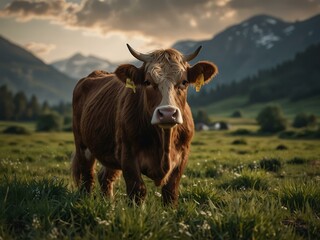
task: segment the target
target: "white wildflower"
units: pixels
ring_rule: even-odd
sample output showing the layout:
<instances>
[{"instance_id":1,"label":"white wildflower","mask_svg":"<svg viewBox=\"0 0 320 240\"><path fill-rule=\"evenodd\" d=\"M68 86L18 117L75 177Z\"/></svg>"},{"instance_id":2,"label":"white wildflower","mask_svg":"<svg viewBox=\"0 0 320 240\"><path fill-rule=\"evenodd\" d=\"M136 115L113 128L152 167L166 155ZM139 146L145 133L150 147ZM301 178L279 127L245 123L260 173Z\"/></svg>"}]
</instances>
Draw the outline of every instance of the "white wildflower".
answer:
<instances>
[{"instance_id":1,"label":"white wildflower","mask_svg":"<svg viewBox=\"0 0 320 240\"><path fill-rule=\"evenodd\" d=\"M51 231L49 235L49 238L52 239L57 239L59 236L59 232L57 228L55 226Z\"/></svg>"},{"instance_id":2,"label":"white wildflower","mask_svg":"<svg viewBox=\"0 0 320 240\"><path fill-rule=\"evenodd\" d=\"M99 225L109 226L111 222L107 220L101 220L101 218L97 217L95 219Z\"/></svg>"},{"instance_id":3,"label":"white wildflower","mask_svg":"<svg viewBox=\"0 0 320 240\"><path fill-rule=\"evenodd\" d=\"M199 213L204 216L206 216L206 212L205 212L201 210Z\"/></svg>"},{"instance_id":4,"label":"white wildflower","mask_svg":"<svg viewBox=\"0 0 320 240\"><path fill-rule=\"evenodd\" d=\"M236 172L234 172L234 176L236 177L240 177L242 175Z\"/></svg>"},{"instance_id":5,"label":"white wildflower","mask_svg":"<svg viewBox=\"0 0 320 240\"><path fill-rule=\"evenodd\" d=\"M160 197L162 196L161 193L160 193L156 191L155 192L155 196Z\"/></svg>"},{"instance_id":6,"label":"white wildflower","mask_svg":"<svg viewBox=\"0 0 320 240\"><path fill-rule=\"evenodd\" d=\"M211 227L205 219L201 227L204 231L206 230L210 230L211 228Z\"/></svg>"},{"instance_id":7,"label":"white wildflower","mask_svg":"<svg viewBox=\"0 0 320 240\"><path fill-rule=\"evenodd\" d=\"M189 227L189 225L184 223L185 222L180 222L178 223L179 227L179 233L184 234L185 234L190 237L193 235L188 231Z\"/></svg>"},{"instance_id":8,"label":"white wildflower","mask_svg":"<svg viewBox=\"0 0 320 240\"><path fill-rule=\"evenodd\" d=\"M41 225L40 221L37 215L35 213L33 216L32 226L34 229L38 229L42 226Z\"/></svg>"}]
</instances>

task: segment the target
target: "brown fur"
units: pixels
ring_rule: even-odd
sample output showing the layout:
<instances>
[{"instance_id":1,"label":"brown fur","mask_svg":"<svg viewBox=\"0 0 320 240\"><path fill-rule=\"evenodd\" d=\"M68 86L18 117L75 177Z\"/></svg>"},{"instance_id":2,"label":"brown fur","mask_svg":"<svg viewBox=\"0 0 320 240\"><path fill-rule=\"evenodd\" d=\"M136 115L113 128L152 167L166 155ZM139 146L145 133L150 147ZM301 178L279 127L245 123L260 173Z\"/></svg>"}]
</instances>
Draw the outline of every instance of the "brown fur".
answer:
<instances>
[{"instance_id":1,"label":"brown fur","mask_svg":"<svg viewBox=\"0 0 320 240\"><path fill-rule=\"evenodd\" d=\"M188 159L190 144L194 130L194 125L190 108L186 101L187 90L177 89L174 97L183 117L183 123L169 129L163 129L150 123L153 111L161 101L161 95L155 86L143 86L146 75L146 63L140 68L127 64L118 67L114 73L109 74L102 71L95 71L85 78L80 80L74 90L73 97L73 127L76 149L72 164L72 172L76 183L90 193L93 183L96 158L103 166L99 174L99 181L102 191L107 195L112 196L113 183L122 171L125 181L129 198L139 203L145 198L146 190L141 174L145 175L152 179L157 186L162 186L162 196L165 204L177 202L179 182ZM186 62L183 67L189 71L190 79L204 72L206 82L215 74L215 69L200 65L195 68L189 68ZM127 77L131 79L137 84L136 94L131 89L126 88L124 83ZM181 58L169 54L180 54L176 51L169 50L167 58L177 62Z\"/></svg>"}]
</instances>

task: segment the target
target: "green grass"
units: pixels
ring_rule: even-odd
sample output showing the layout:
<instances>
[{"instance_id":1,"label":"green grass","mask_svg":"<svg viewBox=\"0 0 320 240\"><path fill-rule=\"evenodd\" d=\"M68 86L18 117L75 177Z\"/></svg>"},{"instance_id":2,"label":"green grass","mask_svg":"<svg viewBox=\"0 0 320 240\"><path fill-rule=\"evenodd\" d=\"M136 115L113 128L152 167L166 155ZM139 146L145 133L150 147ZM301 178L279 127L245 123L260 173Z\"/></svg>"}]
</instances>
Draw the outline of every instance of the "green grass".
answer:
<instances>
[{"instance_id":1,"label":"green grass","mask_svg":"<svg viewBox=\"0 0 320 240\"><path fill-rule=\"evenodd\" d=\"M239 110L243 113L243 117L250 118L254 118L258 115L259 111L267 105L277 104L283 109L284 113L288 118L293 119L297 114L302 112L315 114L319 116L320 114L320 107L319 109L320 102L320 98L319 96L307 99L300 101L292 102L287 99L283 99L266 103L248 104L248 98L244 96L235 97L213 103L209 105L202 107L204 109L212 116L226 117L230 117L235 110ZM193 111L196 112L197 108L193 108Z\"/></svg>"},{"instance_id":2,"label":"green grass","mask_svg":"<svg viewBox=\"0 0 320 240\"><path fill-rule=\"evenodd\" d=\"M20 135L0 134L0 239L320 239L320 233L320 187L320 140L290 139L280 139L277 135L263 136L255 134L257 127L252 119L233 119L232 129L228 131L197 132L193 141L188 165L181 180L179 204L177 208L163 207L161 203L161 189L154 186L151 180L144 177L148 191L145 203L141 206L129 206L122 177L115 185L115 199L112 201L101 196L98 185L91 196L81 195L72 184L70 174L70 156L74 148L72 133L35 133L33 123L21 124L30 131L31 135ZM250 134L239 135L231 134L238 129L250 130ZM0 122L0 131L10 125L17 125L12 123ZM277 150L279 145L287 146L281 150Z\"/></svg>"}]
</instances>

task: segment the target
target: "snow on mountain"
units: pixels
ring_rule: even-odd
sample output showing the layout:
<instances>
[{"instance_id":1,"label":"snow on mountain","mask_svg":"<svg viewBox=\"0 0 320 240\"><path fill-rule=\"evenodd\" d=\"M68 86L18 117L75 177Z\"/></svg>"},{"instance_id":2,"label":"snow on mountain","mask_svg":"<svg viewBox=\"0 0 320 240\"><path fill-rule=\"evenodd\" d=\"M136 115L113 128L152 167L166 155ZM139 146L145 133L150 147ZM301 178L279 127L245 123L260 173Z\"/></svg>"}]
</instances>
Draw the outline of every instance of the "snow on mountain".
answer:
<instances>
[{"instance_id":1,"label":"snow on mountain","mask_svg":"<svg viewBox=\"0 0 320 240\"><path fill-rule=\"evenodd\" d=\"M51 65L61 72L62 72L71 77L78 80L90 74L92 71L97 70L103 70L108 72L112 72L116 69L117 64L111 62L91 55L87 56L85 56L79 53L77 53L69 58L62 60L54 62Z\"/></svg>"},{"instance_id":2,"label":"snow on mountain","mask_svg":"<svg viewBox=\"0 0 320 240\"><path fill-rule=\"evenodd\" d=\"M272 48L274 46L274 42L276 42L280 40L281 38L277 36L272 33L269 33L269 34L261 36L261 38L256 41L256 45L260 46L258 45L265 46L267 50L268 49Z\"/></svg>"},{"instance_id":3,"label":"snow on mountain","mask_svg":"<svg viewBox=\"0 0 320 240\"><path fill-rule=\"evenodd\" d=\"M287 27L282 31L287 35L289 35L295 30L295 26L293 25L291 25Z\"/></svg>"},{"instance_id":4,"label":"snow on mountain","mask_svg":"<svg viewBox=\"0 0 320 240\"><path fill-rule=\"evenodd\" d=\"M256 74L261 70L273 67L283 62L294 58L297 53L303 51L309 46L320 42L320 14L303 21L290 22L286 22L278 18L266 15L257 15L246 20L236 25L232 26L217 34L211 39L200 41L180 41L173 45L173 47L185 53L193 52L197 46L202 45L202 50L196 60L192 61L191 63L201 60L209 60L215 62L219 69L219 75L209 85L223 84L237 81Z\"/></svg>"},{"instance_id":5,"label":"snow on mountain","mask_svg":"<svg viewBox=\"0 0 320 240\"><path fill-rule=\"evenodd\" d=\"M273 25L277 24L277 20L273 18L269 18L265 20L267 21L266 22Z\"/></svg>"},{"instance_id":6,"label":"snow on mountain","mask_svg":"<svg viewBox=\"0 0 320 240\"><path fill-rule=\"evenodd\" d=\"M239 26L233 27L231 32L231 36L228 37L228 41L232 41L236 37L241 37L249 39L255 46L260 47L264 47L265 49L269 49L273 47L277 41L281 40L282 36L274 32L278 32L278 28L277 30L275 26L279 23L281 26L283 22L274 18L263 16L255 17L243 23L239 24ZM288 35L292 28L283 31Z\"/></svg>"}]
</instances>

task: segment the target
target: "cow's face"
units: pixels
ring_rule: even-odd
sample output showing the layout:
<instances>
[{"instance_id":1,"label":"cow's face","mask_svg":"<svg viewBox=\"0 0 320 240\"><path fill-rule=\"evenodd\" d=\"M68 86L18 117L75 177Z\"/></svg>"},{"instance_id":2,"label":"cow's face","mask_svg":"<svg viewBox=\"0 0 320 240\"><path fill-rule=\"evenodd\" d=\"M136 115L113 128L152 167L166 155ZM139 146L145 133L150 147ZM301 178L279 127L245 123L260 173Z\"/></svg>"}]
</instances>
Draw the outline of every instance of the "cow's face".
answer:
<instances>
[{"instance_id":1,"label":"cow's face","mask_svg":"<svg viewBox=\"0 0 320 240\"><path fill-rule=\"evenodd\" d=\"M145 94L147 111L151 113L152 117L150 120L152 125L157 125L162 128L170 128L183 123L183 115L187 97L187 89L190 84L199 85L206 83L217 73L217 68L213 63L205 62L199 62L191 68L186 57L174 49L169 49L167 50L159 50L144 56L144 65L139 69L132 65L122 65L116 70L116 74L120 80L125 81L131 80L134 84L139 86L144 89L143 94ZM136 52L128 46L131 53L137 58L136 54L141 54ZM198 53L200 49L198 49L196 54ZM203 82L200 84L199 80Z\"/></svg>"}]
</instances>

